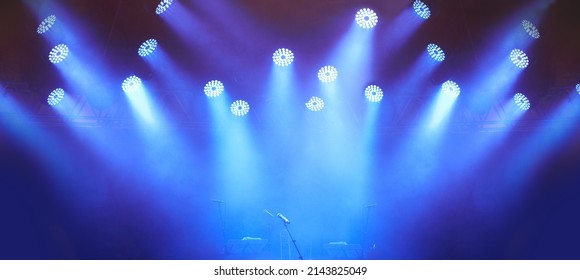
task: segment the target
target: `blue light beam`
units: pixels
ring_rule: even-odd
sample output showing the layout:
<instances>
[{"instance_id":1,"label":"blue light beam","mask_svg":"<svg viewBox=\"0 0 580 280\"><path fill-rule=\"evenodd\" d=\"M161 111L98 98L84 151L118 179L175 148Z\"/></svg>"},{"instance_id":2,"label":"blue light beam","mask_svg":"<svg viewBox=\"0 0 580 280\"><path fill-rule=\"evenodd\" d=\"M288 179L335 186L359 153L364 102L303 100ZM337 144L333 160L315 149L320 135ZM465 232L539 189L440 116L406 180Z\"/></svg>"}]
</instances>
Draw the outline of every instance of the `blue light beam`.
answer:
<instances>
[{"instance_id":1,"label":"blue light beam","mask_svg":"<svg viewBox=\"0 0 580 280\"><path fill-rule=\"evenodd\" d=\"M126 98L128 99L133 110L139 121L142 121L142 128L149 130L152 134L153 132L152 128L159 128L160 126L162 117L157 109L154 105L154 102L149 93L142 84L141 79L133 75L126 78L122 84L122 88L125 93Z\"/></svg>"},{"instance_id":2,"label":"blue light beam","mask_svg":"<svg viewBox=\"0 0 580 280\"><path fill-rule=\"evenodd\" d=\"M442 124L446 122L449 118L450 113L455 103L457 98L460 94L461 90L457 83L451 81L447 81L442 84L440 92L438 93L428 118L427 117L428 123L427 128L429 131L442 130Z\"/></svg>"},{"instance_id":3,"label":"blue light beam","mask_svg":"<svg viewBox=\"0 0 580 280\"><path fill-rule=\"evenodd\" d=\"M297 121L296 114L301 111L296 109L295 105L300 106L301 102L297 101L296 93L304 91L297 88L301 85L296 79L294 64L283 67L278 66L275 62L271 65L270 75L270 79L268 80L266 89L268 94L262 104L267 112L267 121L272 128L280 128L271 131L276 132L275 137L283 137L284 131L295 126Z\"/></svg>"}]
</instances>

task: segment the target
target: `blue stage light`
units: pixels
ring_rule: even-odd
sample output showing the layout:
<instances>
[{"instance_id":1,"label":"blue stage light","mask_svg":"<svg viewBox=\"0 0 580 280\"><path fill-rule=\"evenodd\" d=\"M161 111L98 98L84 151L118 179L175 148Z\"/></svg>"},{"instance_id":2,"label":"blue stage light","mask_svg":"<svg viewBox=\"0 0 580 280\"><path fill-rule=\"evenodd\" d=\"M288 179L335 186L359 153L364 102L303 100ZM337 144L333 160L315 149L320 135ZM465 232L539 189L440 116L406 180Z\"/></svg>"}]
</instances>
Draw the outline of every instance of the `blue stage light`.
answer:
<instances>
[{"instance_id":1,"label":"blue stage light","mask_svg":"<svg viewBox=\"0 0 580 280\"><path fill-rule=\"evenodd\" d=\"M155 50L157 46L157 41L154 39L149 39L147 40L141 44L138 50L138 54L143 57L147 56L153 53Z\"/></svg>"},{"instance_id":2,"label":"blue stage light","mask_svg":"<svg viewBox=\"0 0 580 280\"><path fill-rule=\"evenodd\" d=\"M437 45L435 44L430 44L427 46L427 50L430 56L435 60L441 62L445 60L445 55L444 51Z\"/></svg>"},{"instance_id":3,"label":"blue stage light","mask_svg":"<svg viewBox=\"0 0 580 280\"><path fill-rule=\"evenodd\" d=\"M50 15L42 21L39 25L37 29L37 33L40 34L42 34L46 32L55 24L56 20L56 16L54 15Z\"/></svg>"},{"instance_id":4,"label":"blue stage light","mask_svg":"<svg viewBox=\"0 0 580 280\"><path fill-rule=\"evenodd\" d=\"M364 8L359 10L356 14L355 19L357 23L360 27L368 29L371 28L375 27L378 22L378 17L376 13L372 10L367 8Z\"/></svg>"},{"instance_id":5,"label":"blue stage light","mask_svg":"<svg viewBox=\"0 0 580 280\"><path fill-rule=\"evenodd\" d=\"M320 68L318 72L318 77L320 81L324 83L328 83L332 82L337 79L338 73L338 72L336 68L332 66L325 66L321 68Z\"/></svg>"},{"instance_id":6,"label":"blue stage light","mask_svg":"<svg viewBox=\"0 0 580 280\"><path fill-rule=\"evenodd\" d=\"M320 97L312 96L309 101L305 104L308 109L312 111L319 111L323 109L324 107L324 102Z\"/></svg>"},{"instance_id":7,"label":"blue stage light","mask_svg":"<svg viewBox=\"0 0 580 280\"><path fill-rule=\"evenodd\" d=\"M524 29L532 38L536 39L540 38L540 33L538 29L534 24L527 20L523 20L522 23L522 25Z\"/></svg>"},{"instance_id":8,"label":"blue stage light","mask_svg":"<svg viewBox=\"0 0 580 280\"><path fill-rule=\"evenodd\" d=\"M247 114L249 112L250 108L249 104L246 101L242 100L237 100L232 103L230 108L233 115L234 114L236 116L243 116Z\"/></svg>"},{"instance_id":9,"label":"blue stage light","mask_svg":"<svg viewBox=\"0 0 580 280\"><path fill-rule=\"evenodd\" d=\"M449 80L442 84L442 92L447 95L451 97L455 98L459 96L461 91L459 85L453 81Z\"/></svg>"},{"instance_id":10,"label":"blue stage light","mask_svg":"<svg viewBox=\"0 0 580 280\"><path fill-rule=\"evenodd\" d=\"M580 93L580 84L577 84L576 86L576 90L579 95Z\"/></svg>"},{"instance_id":11,"label":"blue stage light","mask_svg":"<svg viewBox=\"0 0 580 280\"><path fill-rule=\"evenodd\" d=\"M58 88L54 90L49 94L49 95L47 102L50 106L54 106L60 103L60 102L64 97L65 92L64 91L62 88Z\"/></svg>"},{"instance_id":12,"label":"blue stage light","mask_svg":"<svg viewBox=\"0 0 580 280\"><path fill-rule=\"evenodd\" d=\"M413 3L413 7L416 14L420 17L424 19L428 19L430 17L431 13L429 8L424 2L417 0Z\"/></svg>"},{"instance_id":13,"label":"blue stage light","mask_svg":"<svg viewBox=\"0 0 580 280\"><path fill-rule=\"evenodd\" d=\"M528 99L524 94L520 93L516 93L514 97L514 100L516 104L520 109L525 111L530 109L531 105Z\"/></svg>"},{"instance_id":14,"label":"blue stage light","mask_svg":"<svg viewBox=\"0 0 580 280\"><path fill-rule=\"evenodd\" d=\"M59 44L52 49L49 54L49 60L54 64L62 62L67 56L69 51L68 47L64 44Z\"/></svg>"},{"instance_id":15,"label":"blue stage light","mask_svg":"<svg viewBox=\"0 0 580 280\"><path fill-rule=\"evenodd\" d=\"M204 93L209 97L216 97L220 95L224 91L224 87L223 83L217 80L213 80L206 83L206 84L204 88Z\"/></svg>"},{"instance_id":16,"label":"blue stage light","mask_svg":"<svg viewBox=\"0 0 580 280\"><path fill-rule=\"evenodd\" d=\"M284 67L289 65L293 62L294 58L294 55L292 51L288 49L284 48L279 48L281 49L276 50L274 54L273 55L273 60L276 65Z\"/></svg>"},{"instance_id":17,"label":"blue stage light","mask_svg":"<svg viewBox=\"0 0 580 280\"><path fill-rule=\"evenodd\" d=\"M515 65L520 68L526 68L529 64L529 60L527 56L522 50L518 49L515 49L511 51L510 56L511 60L514 64Z\"/></svg>"},{"instance_id":18,"label":"blue stage light","mask_svg":"<svg viewBox=\"0 0 580 280\"><path fill-rule=\"evenodd\" d=\"M375 85L369 85L365 90L365 95L367 99L371 102L379 102L382 100L383 96L383 92L381 88Z\"/></svg>"},{"instance_id":19,"label":"blue stage light","mask_svg":"<svg viewBox=\"0 0 580 280\"><path fill-rule=\"evenodd\" d=\"M125 93L132 93L138 90L141 86L142 82L140 78L134 75L127 77L122 84L122 88Z\"/></svg>"},{"instance_id":20,"label":"blue stage light","mask_svg":"<svg viewBox=\"0 0 580 280\"><path fill-rule=\"evenodd\" d=\"M161 0L156 9L156 14L161 14L167 10L170 6L172 4L173 0Z\"/></svg>"}]
</instances>

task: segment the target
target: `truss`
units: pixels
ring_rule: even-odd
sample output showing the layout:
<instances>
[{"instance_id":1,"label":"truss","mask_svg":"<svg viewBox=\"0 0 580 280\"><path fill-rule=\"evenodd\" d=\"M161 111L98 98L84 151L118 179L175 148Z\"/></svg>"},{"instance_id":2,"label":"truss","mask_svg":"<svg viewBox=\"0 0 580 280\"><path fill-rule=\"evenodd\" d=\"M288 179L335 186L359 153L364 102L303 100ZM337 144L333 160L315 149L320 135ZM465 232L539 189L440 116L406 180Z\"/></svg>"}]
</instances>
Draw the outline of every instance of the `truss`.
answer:
<instances>
[{"instance_id":1,"label":"truss","mask_svg":"<svg viewBox=\"0 0 580 280\"><path fill-rule=\"evenodd\" d=\"M517 122L513 121L515 111L504 102L496 101L485 112L476 112L464 104L459 104L455 108L450 120L448 129L457 132L488 131L501 131L505 129L518 130L533 130L540 127L550 119L550 112L565 103L571 103L580 110L580 95L574 93L574 86L552 88L541 97L535 99L532 108L523 115ZM65 115L61 115L45 102L37 101L34 92L24 84L3 82L3 86L7 92L18 92L23 103L29 104L27 119L36 124L47 126L109 127L124 128L130 128L136 125L135 119L128 105L122 98L118 98L104 109L98 109L92 106L86 98L77 101L71 109ZM419 129L419 108L424 108L431 102L432 96L426 95L399 95L382 102L392 102L390 107L392 112L387 116L383 116L378 122L379 130L389 133L407 132ZM159 106L171 108L172 119L167 125L171 128L194 129L201 129L210 128L209 118L200 118L199 113L189 106L187 100L192 94L179 90L167 90L162 92L159 101ZM0 110L0 118L6 121L19 117ZM261 123L266 117L253 112L251 117ZM362 119L354 113L349 117ZM325 120L329 122L337 120Z\"/></svg>"}]
</instances>

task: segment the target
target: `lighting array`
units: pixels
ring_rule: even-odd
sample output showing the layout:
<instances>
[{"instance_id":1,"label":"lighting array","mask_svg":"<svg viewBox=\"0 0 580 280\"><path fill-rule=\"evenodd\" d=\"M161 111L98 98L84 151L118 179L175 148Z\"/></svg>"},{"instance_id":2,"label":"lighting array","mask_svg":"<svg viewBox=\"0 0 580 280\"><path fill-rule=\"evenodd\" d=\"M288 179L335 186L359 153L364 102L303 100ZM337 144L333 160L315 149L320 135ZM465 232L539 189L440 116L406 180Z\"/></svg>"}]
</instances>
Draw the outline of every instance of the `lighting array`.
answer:
<instances>
[{"instance_id":1,"label":"lighting array","mask_svg":"<svg viewBox=\"0 0 580 280\"><path fill-rule=\"evenodd\" d=\"M325 66L321 68L320 68L318 72L318 77L321 82L326 83L330 83L334 81L335 81L338 76L338 70L333 66Z\"/></svg>"},{"instance_id":2,"label":"lighting array","mask_svg":"<svg viewBox=\"0 0 580 280\"><path fill-rule=\"evenodd\" d=\"M294 59L294 55L292 51L288 49L284 48L279 48L281 49L276 50L273 55L273 62L277 65L283 67L290 65L293 61Z\"/></svg>"},{"instance_id":3,"label":"lighting array","mask_svg":"<svg viewBox=\"0 0 580 280\"><path fill-rule=\"evenodd\" d=\"M375 103L381 101L383 97L383 92L381 88L375 85L370 85L366 87L365 91L365 95L368 100Z\"/></svg>"},{"instance_id":4,"label":"lighting array","mask_svg":"<svg viewBox=\"0 0 580 280\"><path fill-rule=\"evenodd\" d=\"M514 101L516 104L520 109L525 111L530 109L531 105L529 100L528 99L524 94L520 93L516 93L514 96Z\"/></svg>"},{"instance_id":5,"label":"lighting array","mask_svg":"<svg viewBox=\"0 0 580 280\"><path fill-rule=\"evenodd\" d=\"M367 29L375 27L378 22L378 16L374 11L368 8L363 8L358 11L355 18L358 25ZM290 65L294 60L294 53L290 50L283 47L274 52L272 59L275 64L282 67ZM49 54L49 60L53 63L60 63L68 57L69 49L65 44L59 44L53 48ZM318 74L319 80L324 83L330 83L336 80L338 76L338 70L333 66L328 65L319 69ZM216 97L222 94L224 87L223 83L217 80L211 80L204 86L204 93L209 97ZM513 49L510 54L511 61L519 68L526 68L529 64L529 60L526 54L520 49ZM137 91L142 85L141 79L135 75L125 78L122 84L123 92L130 93ZM370 85L365 88L365 97L371 102L380 102L384 96L381 88L375 85ZM156 39L148 39L139 46L138 55L145 57L156 51L157 43ZM432 14L429 8L423 1L415 0L413 4L413 9L418 16L427 20ZM231 104L231 112L237 116L246 115L249 111L249 104L243 100L237 100ZM447 81L441 85L443 93L452 97L458 97L460 93L460 88L458 84L452 81ZM446 57L442 48L432 43L427 46L428 53L434 60L442 62ZM47 32L56 23L56 15L50 15L41 22L37 29L37 33L41 34ZM57 88L50 93L47 101L50 106L56 105L63 99L65 91L61 88ZM321 111L324 107L324 101L319 97L314 96L305 104L310 111ZM522 25L525 31L533 38L538 39L540 34L536 26L528 20L523 20ZM518 93L514 97L515 103L523 110L530 109L530 103L525 95ZM160 14L166 11L172 4L174 0L161 0L156 9L156 14ZM580 95L580 83L575 89Z\"/></svg>"},{"instance_id":6,"label":"lighting array","mask_svg":"<svg viewBox=\"0 0 580 280\"><path fill-rule=\"evenodd\" d=\"M224 87L223 83L217 80L213 80L206 83L206 84L204 88L204 93L209 97L216 97L220 95L224 91Z\"/></svg>"},{"instance_id":7,"label":"lighting array","mask_svg":"<svg viewBox=\"0 0 580 280\"><path fill-rule=\"evenodd\" d=\"M527 20L523 20L522 23L522 25L524 29L528 34L531 37L535 39L539 39L540 37L540 33L538 29L534 24Z\"/></svg>"},{"instance_id":8,"label":"lighting array","mask_svg":"<svg viewBox=\"0 0 580 280\"><path fill-rule=\"evenodd\" d=\"M154 52L157 46L157 41L154 39L149 39L147 40L141 44L138 50L138 55L142 57L148 56Z\"/></svg>"},{"instance_id":9,"label":"lighting array","mask_svg":"<svg viewBox=\"0 0 580 280\"><path fill-rule=\"evenodd\" d=\"M236 116L243 116L247 114L249 112L250 108L248 102L247 102L243 100L237 100L232 103L230 108L233 115L234 114Z\"/></svg>"},{"instance_id":10,"label":"lighting array","mask_svg":"<svg viewBox=\"0 0 580 280\"><path fill-rule=\"evenodd\" d=\"M171 5L173 1L174 0L161 0L157 7L156 8L156 14L161 14L167 10Z\"/></svg>"},{"instance_id":11,"label":"lighting array","mask_svg":"<svg viewBox=\"0 0 580 280\"><path fill-rule=\"evenodd\" d=\"M435 60L441 62L445 60L445 55L444 51L437 45L435 44L430 44L427 46L427 50L430 56Z\"/></svg>"},{"instance_id":12,"label":"lighting array","mask_svg":"<svg viewBox=\"0 0 580 280\"><path fill-rule=\"evenodd\" d=\"M40 34L42 34L50 30L51 27L55 24L56 20L56 16L54 15L50 15L42 21L39 25L37 29L37 33Z\"/></svg>"},{"instance_id":13,"label":"lighting array","mask_svg":"<svg viewBox=\"0 0 580 280\"><path fill-rule=\"evenodd\" d=\"M580 93L580 84L577 84L576 86L576 90L579 95Z\"/></svg>"},{"instance_id":14,"label":"lighting array","mask_svg":"<svg viewBox=\"0 0 580 280\"><path fill-rule=\"evenodd\" d=\"M416 14L420 17L424 19L428 19L431 15L430 9L429 8L424 2L417 0L413 3L413 8Z\"/></svg>"},{"instance_id":15,"label":"lighting array","mask_svg":"<svg viewBox=\"0 0 580 280\"><path fill-rule=\"evenodd\" d=\"M309 101L305 104L308 110L309 109L311 111L319 111L323 109L324 107L324 102L320 97L312 96Z\"/></svg>"},{"instance_id":16,"label":"lighting array","mask_svg":"<svg viewBox=\"0 0 580 280\"><path fill-rule=\"evenodd\" d=\"M510 56L511 60L514 64L515 65L520 68L526 68L529 64L529 60L527 56L522 50L518 49L515 49L511 51Z\"/></svg>"},{"instance_id":17,"label":"lighting array","mask_svg":"<svg viewBox=\"0 0 580 280\"><path fill-rule=\"evenodd\" d=\"M359 10L356 14L355 18L356 22L359 26L363 28L368 29L375 27L378 22L378 17L376 13L372 10L368 8L364 8Z\"/></svg>"},{"instance_id":18,"label":"lighting array","mask_svg":"<svg viewBox=\"0 0 580 280\"><path fill-rule=\"evenodd\" d=\"M445 82L442 85L442 91L444 94L449 96L455 98L459 96L461 91L459 85L453 81L450 80Z\"/></svg>"},{"instance_id":19,"label":"lighting array","mask_svg":"<svg viewBox=\"0 0 580 280\"><path fill-rule=\"evenodd\" d=\"M138 77L134 75L127 77L122 84L122 88L125 93L133 93L135 92L141 87L142 83L141 79Z\"/></svg>"},{"instance_id":20,"label":"lighting array","mask_svg":"<svg viewBox=\"0 0 580 280\"><path fill-rule=\"evenodd\" d=\"M64 91L62 88L57 88L50 93L47 99L47 103L51 106L54 106L60 103L60 102L64 97L65 92Z\"/></svg>"},{"instance_id":21,"label":"lighting array","mask_svg":"<svg viewBox=\"0 0 580 280\"><path fill-rule=\"evenodd\" d=\"M56 64L62 62L68 56L69 50L66 44L59 44L52 49L49 54L49 59L51 63Z\"/></svg>"}]
</instances>

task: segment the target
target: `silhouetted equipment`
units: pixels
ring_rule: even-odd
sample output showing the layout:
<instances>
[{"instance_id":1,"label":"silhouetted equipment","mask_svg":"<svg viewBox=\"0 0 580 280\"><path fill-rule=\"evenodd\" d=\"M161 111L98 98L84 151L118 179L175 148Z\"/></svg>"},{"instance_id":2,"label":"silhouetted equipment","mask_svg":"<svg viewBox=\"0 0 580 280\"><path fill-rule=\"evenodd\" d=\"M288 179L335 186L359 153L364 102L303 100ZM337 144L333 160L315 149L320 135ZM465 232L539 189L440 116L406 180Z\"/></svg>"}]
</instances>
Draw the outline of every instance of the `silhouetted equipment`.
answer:
<instances>
[{"instance_id":1,"label":"silhouetted equipment","mask_svg":"<svg viewBox=\"0 0 580 280\"><path fill-rule=\"evenodd\" d=\"M330 242L323 245L323 247L329 255L331 259L363 259L363 252L362 248L360 244L349 244L343 241L338 242Z\"/></svg>"}]
</instances>

